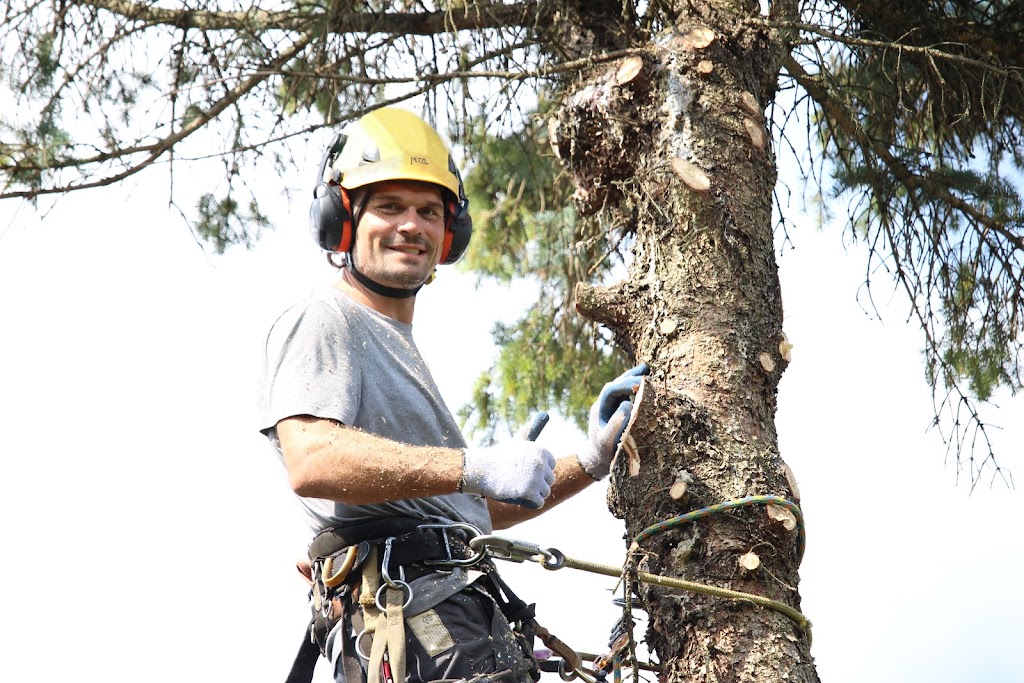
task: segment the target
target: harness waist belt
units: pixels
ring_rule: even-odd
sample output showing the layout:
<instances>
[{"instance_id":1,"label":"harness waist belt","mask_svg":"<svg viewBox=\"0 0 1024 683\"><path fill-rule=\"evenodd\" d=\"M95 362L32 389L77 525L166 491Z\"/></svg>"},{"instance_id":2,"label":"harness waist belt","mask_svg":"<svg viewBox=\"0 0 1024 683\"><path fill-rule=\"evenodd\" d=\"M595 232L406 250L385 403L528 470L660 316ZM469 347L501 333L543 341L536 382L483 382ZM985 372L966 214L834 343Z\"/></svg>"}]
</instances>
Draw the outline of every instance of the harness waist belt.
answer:
<instances>
[{"instance_id":1,"label":"harness waist belt","mask_svg":"<svg viewBox=\"0 0 1024 683\"><path fill-rule=\"evenodd\" d=\"M325 530L316 536L309 548L309 557L314 560L331 556L346 548L360 543L390 540L388 550L389 565L396 567L419 563L427 565L462 564L476 555L468 546L465 530L453 525L436 525L420 520L405 518L383 518L353 525L333 527ZM379 556L383 561L383 553Z\"/></svg>"}]
</instances>

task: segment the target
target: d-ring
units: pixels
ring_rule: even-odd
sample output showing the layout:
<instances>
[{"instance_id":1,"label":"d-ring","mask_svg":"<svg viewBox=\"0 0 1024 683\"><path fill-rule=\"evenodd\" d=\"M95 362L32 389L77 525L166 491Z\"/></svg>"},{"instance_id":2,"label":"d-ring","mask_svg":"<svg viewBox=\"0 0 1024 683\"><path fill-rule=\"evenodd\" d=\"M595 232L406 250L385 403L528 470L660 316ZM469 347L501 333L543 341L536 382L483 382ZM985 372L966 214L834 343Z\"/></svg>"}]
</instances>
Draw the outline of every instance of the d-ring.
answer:
<instances>
[{"instance_id":1,"label":"d-ring","mask_svg":"<svg viewBox=\"0 0 1024 683\"><path fill-rule=\"evenodd\" d=\"M364 635L369 635L373 636L365 628L356 635L354 643L354 649L356 654L362 659L369 661L369 655L364 654L360 646L361 641Z\"/></svg>"},{"instance_id":2,"label":"d-ring","mask_svg":"<svg viewBox=\"0 0 1024 683\"><path fill-rule=\"evenodd\" d=\"M403 610L409 606L413 598L413 590L410 585L403 580L399 579L393 581L395 589L401 587L408 591L408 596L403 605ZM382 584L378 589L375 598L375 602L378 609L383 613L387 614L387 609L382 603L382 591L392 587L386 584Z\"/></svg>"}]
</instances>

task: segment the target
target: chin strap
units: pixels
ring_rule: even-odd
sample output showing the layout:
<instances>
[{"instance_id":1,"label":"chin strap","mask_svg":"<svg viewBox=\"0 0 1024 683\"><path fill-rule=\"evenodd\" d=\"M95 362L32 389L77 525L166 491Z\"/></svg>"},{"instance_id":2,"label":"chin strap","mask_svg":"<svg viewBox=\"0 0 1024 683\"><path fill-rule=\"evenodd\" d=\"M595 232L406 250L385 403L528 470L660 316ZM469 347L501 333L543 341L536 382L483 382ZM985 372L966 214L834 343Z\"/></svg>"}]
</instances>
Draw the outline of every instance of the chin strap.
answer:
<instances>
[{"instance_id":1,"label":"chin strap","mask_svg":"<svg viewBox=\"0 0 1024 683\"><path fill-rule=\"evenodd\" d=\"M383 285L371 279L356 269L355 265L350 253L346 253L345 265L350 271L358 282L373 292L382 296L399 299L411 298L416 295L423 285L410 289L394 288Z\"/></svg>"}]
</instances>

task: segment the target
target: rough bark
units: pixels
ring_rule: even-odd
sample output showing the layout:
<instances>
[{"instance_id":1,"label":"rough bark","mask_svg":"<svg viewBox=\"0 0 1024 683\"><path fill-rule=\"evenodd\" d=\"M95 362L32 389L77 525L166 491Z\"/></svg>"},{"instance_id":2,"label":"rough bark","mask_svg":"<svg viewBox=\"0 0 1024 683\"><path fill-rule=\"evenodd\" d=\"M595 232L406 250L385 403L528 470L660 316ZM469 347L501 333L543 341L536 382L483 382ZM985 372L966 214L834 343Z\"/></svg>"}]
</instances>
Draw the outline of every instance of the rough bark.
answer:
<instances>
[{"instance_id":1,"label":"rough bark","mask_svg":"<svg viewBox=\"0 0 1024 683\"><path fill-rule=\"evenodd\" d=\"M651 364L628 436L637 444L634 458L621 449L614 466L608 506L626 522L629 539L650 525L688 511L744 496L777 495L796 502L778 448L774 421L778 381L788 361L771 223L775 162L764 127L763 110L774 94L785 42L743 19L757 10L747 2L684 2L673 32L655 43L636 74L636 64L618 65L594 77L569 97L554 128L556 149L577 177L579 205L586 213L613 206L636 233L635 257L626 280L611 288L579 288L577 298L580 312L607 325L638 361ZM662 681L816 681L808 634L785 615L746 603L640 584L639 593L650 617L647 639L662 664ZM715 515L648 538L634 554L639 570L766 596L798 609L798 533L791 522L759 505Z\"/></svg>"}]
</instances>

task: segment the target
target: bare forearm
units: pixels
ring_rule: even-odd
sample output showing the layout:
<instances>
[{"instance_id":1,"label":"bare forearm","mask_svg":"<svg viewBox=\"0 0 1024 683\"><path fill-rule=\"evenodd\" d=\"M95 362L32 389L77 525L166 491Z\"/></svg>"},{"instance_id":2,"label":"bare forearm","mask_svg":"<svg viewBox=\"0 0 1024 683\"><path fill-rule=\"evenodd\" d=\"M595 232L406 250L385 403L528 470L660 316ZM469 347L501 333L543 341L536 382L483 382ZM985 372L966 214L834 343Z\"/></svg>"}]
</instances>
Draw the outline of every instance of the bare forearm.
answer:
<instances>
[{"instance_id":1,"label":"bare forearm","mask_svg":"<svg viewBox=\"0 0 1024 683\"><path fill-rule=\"evenodd\" d=\"M292 489L301 496L327 499L357 505L451 493L457 490L462 471L462 451L452 448L411 446L386 439L330 421L306 416L286 418L277 424L277 431Z\"/></svg>"},{"instance_id":2,"label":"bare forearm","mask_svg":"<svg viewBox=\"0 0 1024 683\"><path fill-rule=\"evenodd\" d=\"M542 514L593 484L594 480L582 469L576 455L559 458L555 470L556 479L550 494L541 508L533 509L488 499L488 503L494 529L504 529Z\"/></svg>"}]
</instances>

